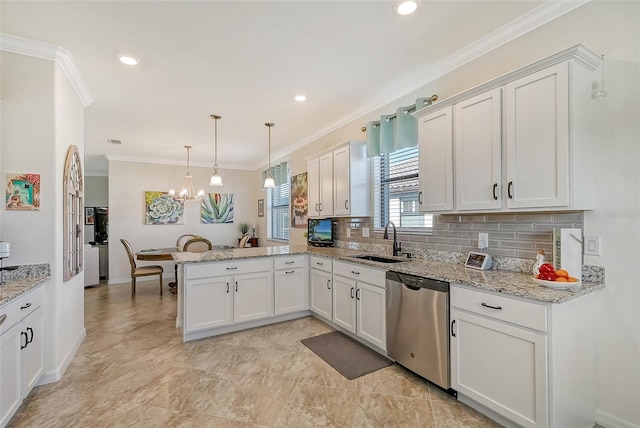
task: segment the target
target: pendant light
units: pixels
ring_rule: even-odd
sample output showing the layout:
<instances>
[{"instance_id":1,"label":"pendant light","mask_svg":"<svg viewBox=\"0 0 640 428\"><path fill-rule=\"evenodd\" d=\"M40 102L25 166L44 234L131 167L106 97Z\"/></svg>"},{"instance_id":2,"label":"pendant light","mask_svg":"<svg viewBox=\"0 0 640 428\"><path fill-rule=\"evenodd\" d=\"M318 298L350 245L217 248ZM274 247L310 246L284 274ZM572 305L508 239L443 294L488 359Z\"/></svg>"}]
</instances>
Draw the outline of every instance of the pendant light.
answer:
<instances>
[{"instance_id":1,"label":"pendant light","mask_svg":"<svg viewBox=\"0 0 640 428\"><path fill-rule=\"evenodd\" d=\"M217 139L217 120L222 118L218 115L212 115L210 116L214 121L214 169L213 174L211 177L209 185L218 187L223 185L222 179L218 172L217 155L217 146L218 148Z\"/></svg>"},{"instance_id":2,"label":"pendant light","mask_svg":"<svg viewBox=\"0 0 640 428\"><path fill-rule=\"evenodd\" d=\"M264 183L264 189L271 188L275 188L275 182L272 176L271 171L271 162L270 158L271 146L271 128L275 124L268 122L264 125L268 127L268 163L267 176Z\"/></svg>"},{"instance_id":3,"label":"pendant light","mask_svg":"<svg viewBox=\"0 0 640 428\"><path fill-rule=\"evenodd\" d=\"M190 173L190 152L191 146L184 146L187 151L187 171L179 194L176 196L174 188L169 190L169 195L173 197L177 200L197 200L201 199L204 195L204 190L200 189L196 192L192 182L192 177Z\"/></svg>"},{"instance_id":4,"label":"pendant light","mask_svg":"<svg viewBox=\"0 0 640 428\"><path fill-rule=\"evenodd\" d=\"M601 55L602 62L601 63L601 81L594 86L594 90L592 94L592 98L596 101L601 101L605 99L608 93L606 88L605 79L604 61L605 55Z\"/></svg>"}]
</instances>

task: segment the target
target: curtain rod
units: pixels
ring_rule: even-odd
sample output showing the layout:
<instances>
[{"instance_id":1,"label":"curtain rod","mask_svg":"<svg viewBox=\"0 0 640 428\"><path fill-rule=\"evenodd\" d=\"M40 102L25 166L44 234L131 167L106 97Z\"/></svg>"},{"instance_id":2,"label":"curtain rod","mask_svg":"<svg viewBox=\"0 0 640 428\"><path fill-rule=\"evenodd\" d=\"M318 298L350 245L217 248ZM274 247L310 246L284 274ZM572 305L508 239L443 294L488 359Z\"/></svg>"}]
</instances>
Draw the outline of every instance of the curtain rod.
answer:
<instances>
[{"instance_id":1,"label":"curtain rod","mask_svg":"<svg viewBox=\"0 0 640 428\"><path fill-rule=\"evenodd\" d=\"M438 100L438 95L435 94L430 97L423 100L423 101L425 105L423 107L430 106L433 102ZM418 107L415 103L414 105L407 107L404 111L404 113L408 113L417 109ZM397 112L387 116L387 120L393 119L397 116ZM377 121L373 122L374 127L375 127L380 124L380 121ZM362 132L366 132L367 127L362 127L361 130Z\"/></svg>"}]
</instances>

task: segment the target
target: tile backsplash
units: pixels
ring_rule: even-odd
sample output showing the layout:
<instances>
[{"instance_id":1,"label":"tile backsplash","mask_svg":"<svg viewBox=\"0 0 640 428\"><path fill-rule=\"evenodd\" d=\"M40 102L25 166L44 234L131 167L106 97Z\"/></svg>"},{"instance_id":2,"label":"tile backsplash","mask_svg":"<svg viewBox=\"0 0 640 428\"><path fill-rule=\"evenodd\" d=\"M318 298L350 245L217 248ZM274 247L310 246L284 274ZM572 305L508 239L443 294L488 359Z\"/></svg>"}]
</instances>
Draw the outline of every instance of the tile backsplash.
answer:
<instances>
[{"instance_id":1,"label":"tile backsplash","mask_svg":"<svg viewBox=\"0 0 640 428\"><path fill-rule=\"evenodd\" d=\"M548 253L547 260L552 260L553 228L583 228L583 212L571 212L569 213L476 214L470 215L434 215L432 233L398 233L398 241L402 243L402 250L412 252L418 257L453 261L462 260L469 251L477 251L478 232L487 232L489 236L489 252L494 260L494 268L529 272L539 248ZM383 240L383 230L374 230L373 218L339 218L337 222L337 234L339 246L387 253L391 254L391 240ZM370 237L363 237L363 228L368 228Z\"/></svg>"}]
</instances>

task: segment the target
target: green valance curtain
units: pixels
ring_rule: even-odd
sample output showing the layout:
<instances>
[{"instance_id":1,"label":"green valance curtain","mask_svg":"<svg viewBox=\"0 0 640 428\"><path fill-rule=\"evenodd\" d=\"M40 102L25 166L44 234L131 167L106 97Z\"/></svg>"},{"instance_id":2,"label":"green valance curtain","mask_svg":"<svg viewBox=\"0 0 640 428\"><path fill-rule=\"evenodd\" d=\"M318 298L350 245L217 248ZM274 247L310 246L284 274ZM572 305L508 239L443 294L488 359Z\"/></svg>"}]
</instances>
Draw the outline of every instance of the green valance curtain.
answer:
<instances>
[{"instance_id":1,"label":"green valance curtain","mask_svg":"<svg viewBox=\"0 0 640 428\"><path fill-rule=\"evenodd\" d=\"M371 121L367 123L366 130L366 145L368 157L374 157L384 153L391 153L399 149L417 146L418 124L417 119L413 117L410 113L432 103L433 97L416 98L416 104L411 106L399 107L394 114L386 115L381 115L379 121Z\"/></svg>"},{"instance_id":2,"label":"green valance curtain","mask_svg":"<svg viewBox=\"0 0 640 428\"><path fill-rule=\"evenodd\" d=\"M268 172L270 171L271 175L275 182L276 186L288 183L287 175L288 171L288 164L286 161L275 165L272 167L262 172L262 182L264 182L267 177Z\"/></svg>"}]
</instances>

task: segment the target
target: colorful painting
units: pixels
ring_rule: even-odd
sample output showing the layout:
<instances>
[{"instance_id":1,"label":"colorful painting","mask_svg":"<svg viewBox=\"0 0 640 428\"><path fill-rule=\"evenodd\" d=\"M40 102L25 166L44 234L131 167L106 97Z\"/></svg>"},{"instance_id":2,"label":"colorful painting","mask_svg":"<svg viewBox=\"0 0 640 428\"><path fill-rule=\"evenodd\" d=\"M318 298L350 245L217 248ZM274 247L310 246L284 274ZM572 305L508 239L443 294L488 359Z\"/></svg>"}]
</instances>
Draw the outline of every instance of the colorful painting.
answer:
<instances>
[{"instance_id":1,"label":"colorful painting","mask_svg":"<svg viewBox=\"0 0 640 428\"><path fill-rule=\"evenodd\" d=\"M308 210L308 195L307 172L291 177L291 227L300 228L307 228Z\"/></svg>"},{"instance_id":2,"label":"colorful painting","mask_svg":"<svg viewBox=\"0 0 640 428\"><path fill-rule=\"evenodd\" d=\"M40 174L21 174L7 173L6 210L39 210L40 206Z\"/></svg>"},{"instance_id":3,"label":"colorful painting","mask_svg":"<svg viewBox=\"0 0 640 428\"><path fill-rule=\"evenodd\" d=\"M233 223L234 217L234 201L233 194L207 193L204 197L201 204L201 223L206 224Z\"/></svg>"},{"instance_id":4,"label":"colorful painting","mask_svg":"<svg viewBox=\"0 0 640 428\"><path fill-rule=\"evenodd\" d=\"M145 191L145 225L152 225L183 224L184 210L184 202L175 199L166 192L158 191Z\"/></svg>"}]
</instances>

